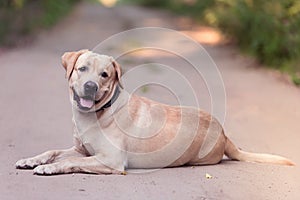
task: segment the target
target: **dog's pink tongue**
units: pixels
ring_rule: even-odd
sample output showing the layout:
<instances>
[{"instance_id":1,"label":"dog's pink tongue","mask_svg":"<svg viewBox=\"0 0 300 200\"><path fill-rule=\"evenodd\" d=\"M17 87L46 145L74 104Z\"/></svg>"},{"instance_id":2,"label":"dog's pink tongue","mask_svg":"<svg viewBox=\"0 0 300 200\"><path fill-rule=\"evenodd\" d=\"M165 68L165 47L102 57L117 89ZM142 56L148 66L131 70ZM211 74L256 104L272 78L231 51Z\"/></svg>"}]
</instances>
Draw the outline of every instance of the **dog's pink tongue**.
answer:
<instances>
[{"instance_id":1,"label":"dog's pink tongue","mask_svg":"<svg viewBox=\"0 0 300 200\"><path fill-rule=\"evenodd\" d=\"M94 105L94 101L81 98L80 99L80 104L84 107L90 108Z\"/></svg>"}]
</instances>

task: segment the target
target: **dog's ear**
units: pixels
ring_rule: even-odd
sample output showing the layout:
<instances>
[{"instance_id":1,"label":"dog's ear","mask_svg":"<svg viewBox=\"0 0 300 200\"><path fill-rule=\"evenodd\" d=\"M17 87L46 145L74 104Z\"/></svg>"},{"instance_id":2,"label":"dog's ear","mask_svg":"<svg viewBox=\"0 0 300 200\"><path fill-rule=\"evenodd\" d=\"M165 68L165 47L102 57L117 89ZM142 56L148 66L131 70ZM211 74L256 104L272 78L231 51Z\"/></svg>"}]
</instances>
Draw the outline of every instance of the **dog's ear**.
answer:
<instances>
[{"instance_id":1,"label":"dog's ear","mask_svg":"<svg viewBox=\"0 0 300 200\"><path fill-rule=\"evenodd\" d=\"M119 85L122 89L124 88L122 83L121 80L121 76L122 74L120 65L113 59L112 60L112 64L114 67L117 74L117 78Z\"/></svg>"},{"instance_id":2,"label":"dog's ear","mask_svg":"<svg viewBox=\"0 0 300 200\"><path fill-rule=\"evenodd\" d=\"M74 69L74 67L76 63L79 56L89 51L87 49L83 49L75 52L65 52L62 57L62 64L66 71L66 78L69 79L70 79L72 73Z\"/></svg>"}]
</instances>

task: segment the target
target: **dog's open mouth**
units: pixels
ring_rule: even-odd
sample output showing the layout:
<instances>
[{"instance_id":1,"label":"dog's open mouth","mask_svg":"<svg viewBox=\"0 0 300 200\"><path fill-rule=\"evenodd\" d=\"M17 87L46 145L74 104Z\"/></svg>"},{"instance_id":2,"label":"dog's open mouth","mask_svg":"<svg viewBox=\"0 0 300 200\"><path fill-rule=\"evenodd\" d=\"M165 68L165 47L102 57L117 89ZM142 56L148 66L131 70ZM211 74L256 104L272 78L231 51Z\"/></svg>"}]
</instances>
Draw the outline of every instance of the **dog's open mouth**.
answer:
<instances>
[{"instance_id":1,"label":"dog's open mouth","mask_svg":"<svg viewBox=\"0 0 300 200\"><path fill-rule=\"evenodd\" d=\"M100 100L95 100L95 96L88 96L90 95L86 96L80 97L79 96L76 92L77 91L73 90L73 98L77 103L78 107L83 110L89 110L96 104L100 102Z\"/></svg>"}]
</instances>

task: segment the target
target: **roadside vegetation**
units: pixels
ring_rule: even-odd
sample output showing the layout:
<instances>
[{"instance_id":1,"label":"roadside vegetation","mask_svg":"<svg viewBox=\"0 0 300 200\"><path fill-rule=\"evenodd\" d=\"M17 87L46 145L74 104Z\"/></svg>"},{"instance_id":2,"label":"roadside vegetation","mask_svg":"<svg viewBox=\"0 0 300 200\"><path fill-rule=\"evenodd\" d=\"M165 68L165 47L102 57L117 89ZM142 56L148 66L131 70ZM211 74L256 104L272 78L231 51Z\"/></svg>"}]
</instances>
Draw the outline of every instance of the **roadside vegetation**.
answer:
<instances>
[{"instance_id":1,"label":"roadside vegetation","mask_svg":"<svg viewBox=\"0 0 300 200\"><path fill-rule=\"evenodd\" d=\"M42 28L47 28L51 26L57 22L60 18L67 14L72 7L74 3L78 2L78 0L0 0L0 46L9 46L7 47L15 46L23 42L26 37L33 34L37 29Z\"/></svg>"},{"instance_id":2,"label":"roadside vegetation","mask_svg":"<svg viewBox=\"0 0 300 200\"><path fill-rule=\"evenodd\" d=\"M235 42L240 47L242 51L255 57L263 64L280 70L289 74L295 84L300 85L300 0L274 0L270 1L262 0L163 0L123 0L125 1L151 7L157 7L167 9L175 12L179 14L190 16L200 23L213 26L219 29L230 39Z\"/></svg>"}]
</instances>

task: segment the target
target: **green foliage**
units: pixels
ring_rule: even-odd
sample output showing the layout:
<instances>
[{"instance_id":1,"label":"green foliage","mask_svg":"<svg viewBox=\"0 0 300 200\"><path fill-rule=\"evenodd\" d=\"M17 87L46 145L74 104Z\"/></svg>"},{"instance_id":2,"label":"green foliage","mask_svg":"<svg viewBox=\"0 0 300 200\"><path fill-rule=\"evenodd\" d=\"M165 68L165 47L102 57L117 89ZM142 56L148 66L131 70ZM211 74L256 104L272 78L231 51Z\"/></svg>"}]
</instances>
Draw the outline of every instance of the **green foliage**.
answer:
<instances>
[{"instance_id":1,"label":"green foliage","mask_svg":"<svg viewBox=\"0 0 300 200\"><path fill-rule=\"evenodd\" d=\"M72 6L77 0L43 0L42 6L44 10L44 15L41 21L44 26L50 26L54 24L59 18L66 14L66 12L70 10Z\"/></svg>"},{"instance_id":2,"label":"green foliage","mask_svg":"<svg viewBox=\"0 0 300 200\"><path fill-rule=\"evenodd\" d=\"M293 74L292 77L293 83L298 86L300 86L300 76L298 76L295 74Z\"/></svg>"},{"instance_id":3,"label":"green foliage","mask_svg":"<svg viewBox=\"0 0 300 200\"><path fill-rule=\"evenodd\" d=\"M229 37L235 40L241 49L255 56L263 63L288 72L292 74L300 71L298 66L300 54L300 0L209 0L167 0L163 1L147 0L131 0L139 3L144 2L142 5L146 5L150 2L156 2L151 4L157 6L167 8L178 13L189 15L201 22L219 28Z\"/></svg>"},{"instance_id":4,"label":"green foliage","mask_svg":"<svg viewBox=\"0 0 300 200\"><path fill-rule=\"evenodd\" d=\"M12 46L16 44L21 37L31 34L32 32L40 27L48 27L54 24L60 18L68 12L74 3L78 1L78 0L19 0L1 0L0 5L0 45Z\"/></svg>"},{"instance_id":5,"label":"green foliage","mask_svg":"<svg viewBox=\"0 0 300 200\"><path fill-rule=\"evenodd\" d=\"M220 28L227 34L235 38L240 46L253 54L263 63L274 66L279 66L292 59L296 59L299 55L300 39L299 35L300 27L300 5L298 0L275 0L271 1L259 0L215 0L219 3L214 7L206 11L214 14L217 18L215 25Z\"/></svg>"}]
</instances>

